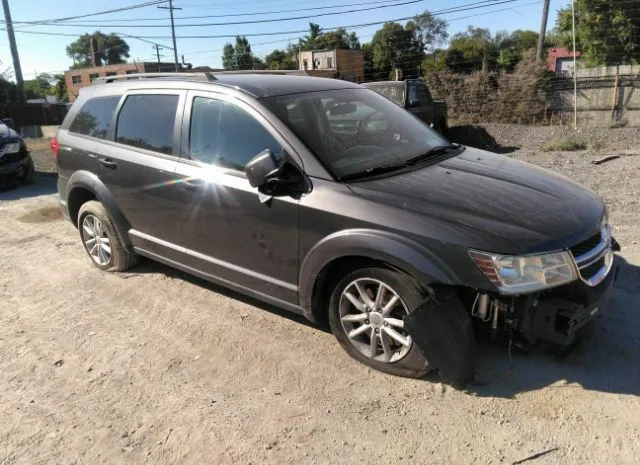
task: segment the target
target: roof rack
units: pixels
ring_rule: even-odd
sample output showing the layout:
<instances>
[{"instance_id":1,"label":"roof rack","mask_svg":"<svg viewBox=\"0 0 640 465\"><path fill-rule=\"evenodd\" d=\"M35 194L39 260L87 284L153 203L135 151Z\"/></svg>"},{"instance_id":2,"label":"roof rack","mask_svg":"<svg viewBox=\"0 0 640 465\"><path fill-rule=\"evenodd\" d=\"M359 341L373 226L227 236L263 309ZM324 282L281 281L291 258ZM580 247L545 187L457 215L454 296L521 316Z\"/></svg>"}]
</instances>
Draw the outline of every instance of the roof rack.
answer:
<instances>
[{"instance_id":1,"label":"roof rack","mask_svg":"<svg viewBox=\"0 0 640 465\"><path fill-rule=\"evenodd\" d=\"M120 81L132 79L184 79L199 80L208 82L216 80L215 76L210 72L187 73L179 72L154 72L152 73L139 73L101 77L94 80L93 84L107 84L116 81Z\"/></svg>"},{"instance_id":2,"label":"roof rack","mask_svg":"<svg viewBox=\"0 0 640 465\"><path fill-rule=\"evenodd\" d=\"M211 73L216 75L220 74L263 74L286 75L292 75L309 76L308 72L304 70L228 70L224 71L216 71Z\"/></svg>"}]
</instances>

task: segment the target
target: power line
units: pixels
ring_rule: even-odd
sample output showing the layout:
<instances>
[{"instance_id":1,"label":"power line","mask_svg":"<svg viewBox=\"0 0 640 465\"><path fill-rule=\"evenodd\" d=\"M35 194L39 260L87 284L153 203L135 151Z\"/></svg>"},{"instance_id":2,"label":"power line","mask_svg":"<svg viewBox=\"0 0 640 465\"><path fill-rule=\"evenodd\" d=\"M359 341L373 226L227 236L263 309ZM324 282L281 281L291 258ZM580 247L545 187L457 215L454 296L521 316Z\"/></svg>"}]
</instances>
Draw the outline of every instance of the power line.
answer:
<instances>
[{"instance_id":1,"label":"power line","mask_svg":"<svg viewBox=\"0 0 640 465\"><path fill-rule=\"evenodd\" d=\"M333 16L366 11L375 10L424 2L425 0L406 0L401 3L395 4L361 8L342 11L278 18L236 21L230 22L231 21L216 23L198 23L176 24L175 27L201 27L222 26L246 24L254 24L278 22L289 21L329 16ZM519 0L504 0L500 1L492 0L485 0L458 7L454 7L431 12L432 15L477 9L500 4L514 2ZM147 25L132 25L132 26L120 24L102 24L101 27L126 28L130 27L141 28L157 28L166 26L157 24ZM50 26L75 27L94 27L94 25L88 24L50 24ZM249 36L249 34L236 34L234 35L225 37L232 37L236 35L245 36ZM404 20L414 18L412 17L397 19ZM213 36L209 36L208 38L213 38ZM382 24L383 22L374 24Z\"/></svg>"},{"instance_id":2,"label":"power line","mask_svg":"<svg viewBox=\"0 0 640 465\"><path fill-rule=\"evenodd\" d=\"M90 17L107 14L141 8L143 7L157 5L163 3L165 3L169 0L153 0L146 2L125 7L85 14L74 16L60 18L56 18L47 20L41 20L25 22L18 22L16 23L34 25L53 22L65 21L75 19Z\"/></svg>"},{"instance_id":3,"label":"power line","mask_svg":"<svg viewBox=\"0 0 640 465\"><path fill-rule=\"evenodd\" d=\"M254 37L283 35L288 34L298 34L307 33L308 29L298 30L276 32L250 33L221 34L215 35L198 35L180 36L177 38L186 39L201 39L224 38L233 38L237 36ZM354 29L371 26L380 25L389 22L393 22L404 21L414 19L416 15L404 17L351 25L346 25L322 28L323 31L331 31L339 29ZM485 5L455 9L450 9L446 13L454 13L459 11L463 11L480 8L484 8L491 5ZM146 39L166 39L171 38L171 36L137 36ZM492 5L496 5L513 3L520 0L504 0L500 1L492 2ZM41 34L60 35L68 35L70 34L52 33L37 31ZM34 31L24 31L20 30L15 32L28 33L34 33ZM268 22L279 22L283 19L273 19ZM444 14L442 11L441 13L432 13L433 16Z\"/></svg>"},{"instance_id":4,"label":"power line","mask_svg":"<svg viewBox=\"0 0 640 465\"><path fill-rule=\"evenodd\" d=\"M261 12L221 14L211 15L185 16L175 17L174 20L211 18L219 18L264 15L285 13L331 9L355 6L395 3L401 0L380 0L372 2L362 2L336 5L305 8L273 11ZM123 18L116 21L125 22L158 21L165 21L165 18ZM68 22L64 25L91 23L101 27L106 20L101 20L93 21L89 20L82 22ZM31 21L13 21L17 24L31 24ZM54 26L59 24L50 24Z\"/></svg>"}]
</instances>

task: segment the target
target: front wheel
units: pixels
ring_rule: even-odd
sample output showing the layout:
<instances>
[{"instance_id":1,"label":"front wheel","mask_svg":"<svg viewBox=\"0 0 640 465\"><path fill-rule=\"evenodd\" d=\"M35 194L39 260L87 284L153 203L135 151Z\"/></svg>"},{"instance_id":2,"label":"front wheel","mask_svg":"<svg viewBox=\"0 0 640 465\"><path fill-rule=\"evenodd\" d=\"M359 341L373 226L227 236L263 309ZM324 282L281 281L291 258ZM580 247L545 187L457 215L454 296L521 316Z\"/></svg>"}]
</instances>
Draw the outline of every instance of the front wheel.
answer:
<instances>
[{"instance_id":1,"label":"front wheel","mask_svg":"<svg viewBox=\"0 0 640 465\"><path fill-rule=\"evenodd\" d=\"M413 309L420 305L423 299L421 291L410 277L399 272L383 268L372 267L352 271L340 280L334 288L330 299L329 322L333 333L344 350L352 357L364 364L383 372L400 376L418 378L429 372L429 365L404 327L404 318Z\"/></svg>"}]
</instances>

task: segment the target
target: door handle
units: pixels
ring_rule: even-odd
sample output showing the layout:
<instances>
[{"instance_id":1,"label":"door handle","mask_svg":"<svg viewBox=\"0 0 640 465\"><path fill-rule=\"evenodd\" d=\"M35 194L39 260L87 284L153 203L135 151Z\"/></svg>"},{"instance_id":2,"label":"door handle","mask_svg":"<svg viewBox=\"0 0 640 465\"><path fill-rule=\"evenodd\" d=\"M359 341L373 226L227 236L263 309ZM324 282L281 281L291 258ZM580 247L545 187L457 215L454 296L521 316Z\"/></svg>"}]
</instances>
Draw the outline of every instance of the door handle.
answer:
<instances>
[{"instance_id":1,"label":"door handle","mask_svg":"<svg viewBox=\"0 0 640 465\"><path fill-rule=\"evenodd\" d=\"M118 168L117 167L117 163L111 159L107 158L100 158L99 160L102 165L107 168L114 169Z\"/></svg>"}]
</instances>

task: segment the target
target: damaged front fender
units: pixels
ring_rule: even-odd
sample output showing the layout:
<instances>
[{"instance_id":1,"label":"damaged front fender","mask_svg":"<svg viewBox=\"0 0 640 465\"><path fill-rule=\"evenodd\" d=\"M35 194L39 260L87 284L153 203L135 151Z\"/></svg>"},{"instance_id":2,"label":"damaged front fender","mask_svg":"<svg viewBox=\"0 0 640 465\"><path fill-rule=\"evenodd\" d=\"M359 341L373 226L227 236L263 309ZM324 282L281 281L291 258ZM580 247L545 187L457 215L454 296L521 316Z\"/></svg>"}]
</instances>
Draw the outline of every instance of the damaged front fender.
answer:
<instances>
[{"instance_id":1,"label":"damaged front fender","mask_svg":"<svg viewBox=\"0 0 640 465\"><path fill-rule=\"evenodd\" d=\"M437 297L428 297L421 305L404 318L404 326L431 367L438 371L442 380L458 389L462 389L474 380L476 360L476 343L472 321L459 298L452 290L445 289L436 293Z\"/></svg>"}]
</instances>

